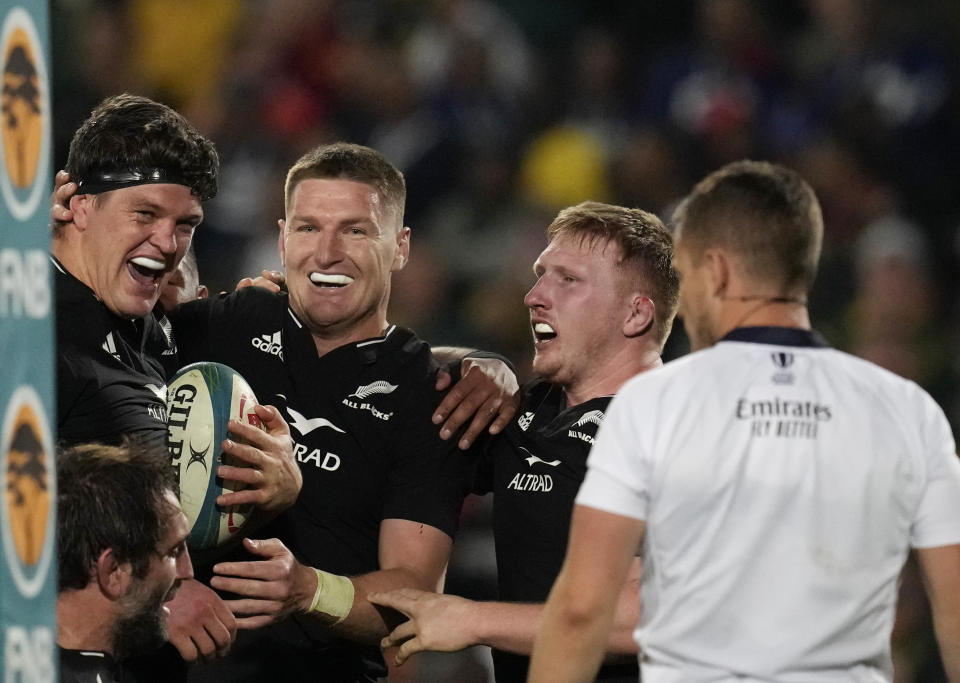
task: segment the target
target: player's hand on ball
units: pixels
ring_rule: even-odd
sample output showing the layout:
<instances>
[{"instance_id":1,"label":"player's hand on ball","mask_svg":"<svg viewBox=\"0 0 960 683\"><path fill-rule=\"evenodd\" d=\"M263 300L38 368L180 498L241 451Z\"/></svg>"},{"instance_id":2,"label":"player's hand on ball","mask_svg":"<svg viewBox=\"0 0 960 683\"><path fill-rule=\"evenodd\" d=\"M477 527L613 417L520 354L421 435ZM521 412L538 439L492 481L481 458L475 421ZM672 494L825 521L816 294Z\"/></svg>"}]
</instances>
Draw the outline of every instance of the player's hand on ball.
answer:
<instances>
[{"instance_id":1,"label":"player's hand on ball","mask_svg":"<svg viewBox=\"0 0 960 683\"><path fill-rule=\"evenodd\" d=\"M256 540L245 537L243 544L248 551L265 559L252 561L218 563L213 568L214 574L210 585L219 590L228 591L244 597L225 601L226 606L237 616L238 629L255 629L283 619L292 613L308 611L316 591L318 578L314 570L299 563L279 539Z\"/></svg>"},{"instance_id":2,"label":"player's hand on ball","mask_svg":"<svg viewBox=\"0 0 960 683\"><path fill-rule=\"evenodd\" d=\"M469 427L457 443L461 449L468 449L489 423L488 433L496 434L509 424L519 408L519 387L515 374L503 361L495 358L468 358L461 360L461 380L450 390L433 415L434 424L443 423L440 433L441 439L448 439L472 417ZM450 374L440 371L436 388L440 391L450 385Z\"/></svg>"},{"instance_id":3,"label":"player's hand on ball","mask_svg":"<svg viewBox=\"0 0 960 683\"><path fill-rule=\"evenodd\" d=\"M176 648L183 659L188 662L209 661L217 657L225 656L236 636L237 620L225 603L213 590L193 578L183 581L175 597L167 604L166 620L169 642Z\"/></svg>"},{"instance_id":4,"label":"player's hand on ball","mask_svg":"<svg viewBox=\"0 0 960 683\"><path fill-rule=\"evenodd\" d=\"M238 440L228 439L223 442L222 450L248 466L221 465L216 473L224 479L241 482L248 485L241 490L219 496L216 503L222 506L253 504L265 512L275 514L291 506L295 501L302 486L302 476L293 453L293 445L288 425L275 407L258 405L254 408L263 423L265 430L234 420L229 421L229 430Z\"/></svg>"}]
</instances>

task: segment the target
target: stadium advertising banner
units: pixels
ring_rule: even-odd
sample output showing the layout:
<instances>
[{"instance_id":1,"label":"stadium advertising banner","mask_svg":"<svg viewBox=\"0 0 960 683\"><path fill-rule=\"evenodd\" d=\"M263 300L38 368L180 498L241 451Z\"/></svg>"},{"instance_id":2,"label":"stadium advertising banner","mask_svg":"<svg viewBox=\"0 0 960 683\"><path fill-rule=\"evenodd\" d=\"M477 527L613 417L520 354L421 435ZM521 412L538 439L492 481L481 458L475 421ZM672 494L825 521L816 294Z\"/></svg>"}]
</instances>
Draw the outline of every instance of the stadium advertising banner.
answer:
<instances>
[{"instance_id":1,"label":"stadium advertising banner","mask_svg":"<svg viewBox=\"0 0 960 683\"><path fill-rule=\"evenodd\" d=\"M48 203L51 190L51 110L48 13L47 0L0 1L0 55L3 67L0 115L0 347L4 366L0 374L0 472L4 478L0 493L0 679L4 683L52 683L57 680L55 611L56 589L54 426L53 299L49 253Z\"/></svg>"}]
</instances>

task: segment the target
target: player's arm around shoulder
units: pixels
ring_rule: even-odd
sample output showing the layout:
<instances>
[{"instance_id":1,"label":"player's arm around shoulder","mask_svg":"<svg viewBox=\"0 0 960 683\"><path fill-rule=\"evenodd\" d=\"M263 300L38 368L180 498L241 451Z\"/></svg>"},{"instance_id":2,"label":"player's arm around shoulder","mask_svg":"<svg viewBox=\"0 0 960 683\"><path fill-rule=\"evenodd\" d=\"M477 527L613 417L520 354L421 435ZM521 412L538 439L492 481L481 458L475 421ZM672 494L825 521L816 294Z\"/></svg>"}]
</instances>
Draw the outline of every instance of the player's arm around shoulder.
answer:
<instances>
[{"instance_id":1,"label":"player's arm around shoulder","mask_svg":"<svg viewBox=\"0 0 960 683\"><path fill-rule=\"evenodd\" d=\"M432 352L441 367L437 375L436 390L449 390L432 415L432 422L439 427L441 438L445 440L454 436L462 427L467 426L458 439L458 447L464 450L468 449L485 429L490 434L497 434L507 426L519 408L519 387L515 369L508 359L495 353L456 347L433 347Z\"/></svg>"},{"instance_id":2,"label":"player's arm around shoulder","mask_svg":"<svg viewBox=\"0 0 960 683\"><path fill-rule=\"evenodd\" d=\"M183 303L166 313L174 333L182 363L222 358L225 350L245 349L251 345L251 336L260 331L278 329L282 324L285 305L277 299L286 296L255 286Z\"/></svg>"}]
</instances>

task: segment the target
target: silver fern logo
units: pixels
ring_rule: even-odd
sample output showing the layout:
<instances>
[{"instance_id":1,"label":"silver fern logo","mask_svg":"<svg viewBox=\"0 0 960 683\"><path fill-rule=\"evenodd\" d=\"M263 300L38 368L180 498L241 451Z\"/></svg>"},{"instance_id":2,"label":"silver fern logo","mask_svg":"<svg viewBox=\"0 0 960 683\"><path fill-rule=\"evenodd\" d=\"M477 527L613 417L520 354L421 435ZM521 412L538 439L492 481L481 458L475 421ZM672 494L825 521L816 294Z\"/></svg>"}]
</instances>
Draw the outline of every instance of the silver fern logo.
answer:
<instances>
[{"instance_id":1,"label":"silver fern logo","mask_svg":"<svg viewBox=\"0 0 960 683\"><path fill-rule=\"evenodd\" d=\"M398 385L393 385L383 380L380 380L367 385L362 385L358 387L356 391L348 396L360 399L365 399L374 394L390 394L398 388Z\"/></svg>"},{"instance_id":2,"label":"silver fern logo","mask_svg":"<svg viewBox=\"0 0 960 683\"><path fill-rule=\"evenodd\" d=\"M589 423L595 424L599 427L601 425L604 418L604 413L600 410L594 410L584 414L577 422L575 426L582 426Z\"/></svg>"},{"instance_id":3,"label":"silver fern logo","mask_svg":"<svg viewBox=\"0 0 960 683\"><path fill-rule=\"evenodd\" d=\"M393 416L393 412L386 412L379 409L366 400L369 396L390 394L400 387L393 385L385 381L381 380L369 384L359 386L356 391L342 400L342 404L354 410L366 411L380 420L387 421Z\"/></svg>"}]
</instances>

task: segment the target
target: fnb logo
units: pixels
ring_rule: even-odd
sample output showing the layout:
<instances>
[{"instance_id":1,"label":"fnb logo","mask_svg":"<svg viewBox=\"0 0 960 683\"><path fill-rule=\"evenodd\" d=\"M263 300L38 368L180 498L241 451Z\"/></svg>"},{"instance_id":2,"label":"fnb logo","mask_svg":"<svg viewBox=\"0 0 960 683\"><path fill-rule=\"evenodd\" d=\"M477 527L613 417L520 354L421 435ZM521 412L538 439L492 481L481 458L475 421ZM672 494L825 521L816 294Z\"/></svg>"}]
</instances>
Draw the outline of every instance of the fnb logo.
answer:
<instances>
[{"instance_id":1,"label":"fnb logo","mask_svg":"<svg viewBox=\"0 0 960 683\"><path fill-rule=\"evenodd\" d=\"M252 346L265 353L277 356L283 361L283 353L281 337L281 332L277 331L272 334L264 334L259 337L252 338L251 342Z\"/></svg>"}]
</instances>

